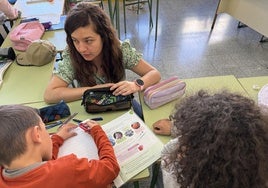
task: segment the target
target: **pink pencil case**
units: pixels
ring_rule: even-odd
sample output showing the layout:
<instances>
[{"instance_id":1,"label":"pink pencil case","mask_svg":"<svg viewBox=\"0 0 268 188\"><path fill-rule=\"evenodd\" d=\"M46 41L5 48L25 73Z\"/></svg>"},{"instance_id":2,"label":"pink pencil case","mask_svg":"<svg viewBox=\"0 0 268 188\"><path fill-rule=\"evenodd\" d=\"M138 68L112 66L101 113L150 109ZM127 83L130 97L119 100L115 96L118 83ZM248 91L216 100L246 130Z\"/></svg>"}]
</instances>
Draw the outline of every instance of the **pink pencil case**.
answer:
<instances>
[{"instance_id":1,"label":"pink pencil case","mask_svg":"<svg viewBox=\"0 0 268 188\"><path fill-rule=\"evenodd\" d=\"M177 76L173 76L156 84L147 88L144 92L144 101L147 106L151 109L154 109L165 104L181 97L184 95L186 87L186 83L178 78Z\"/></svg>"}]
</instances>

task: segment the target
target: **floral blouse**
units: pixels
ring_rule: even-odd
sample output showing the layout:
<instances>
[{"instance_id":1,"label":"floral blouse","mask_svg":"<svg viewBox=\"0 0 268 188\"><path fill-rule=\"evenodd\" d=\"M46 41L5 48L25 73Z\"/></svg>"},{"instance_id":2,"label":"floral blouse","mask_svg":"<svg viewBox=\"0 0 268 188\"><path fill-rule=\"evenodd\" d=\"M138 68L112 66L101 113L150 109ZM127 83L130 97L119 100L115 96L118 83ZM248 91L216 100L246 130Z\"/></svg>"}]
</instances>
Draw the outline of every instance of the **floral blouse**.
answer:
<instances>
[{"instance_id":1,"label":"floral blouse","mask_svg":"<svg viewBox=\"0 0 268 188\"><path fill-rule=\"evenodd\" d=\"M73 68L71 64L70 55L68 49L65 49L63 52L62 56L63 58L60 62L59 60L57 67L53 70L53 74L56 75L63 80L69 84L72 84L75 79L74 76L74 72ZM142 54L137 52L135 48L131 47L129 40L124 40L126 41L121 42L121 46L123 57L123 61L125 69L131 69L138 64L142 57ZM105 83L105 79L104 78L100 78L95 75L95 79L97 84L101 84Z\"/></svg>"}]
</instances>

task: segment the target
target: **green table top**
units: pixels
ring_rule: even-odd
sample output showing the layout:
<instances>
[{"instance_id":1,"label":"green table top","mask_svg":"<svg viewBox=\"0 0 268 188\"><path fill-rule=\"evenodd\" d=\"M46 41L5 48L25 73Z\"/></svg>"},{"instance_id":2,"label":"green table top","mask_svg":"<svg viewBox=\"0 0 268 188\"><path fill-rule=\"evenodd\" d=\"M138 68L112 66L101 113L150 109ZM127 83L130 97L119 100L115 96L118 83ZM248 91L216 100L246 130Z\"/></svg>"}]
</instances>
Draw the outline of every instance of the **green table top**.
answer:
<instances>
[{"instance_id":1,"label":"green table top","mask_svg":"<svg viewBox=\"0 0 268 188\"><path fill-rule=\"evenodd\" d=\"M2 85L0 87L0 105L5 104L19 104L26 103L43 102L43 94L52 74L53 62L48 64L40 67L34 66L19 66L14 61L10 66L5 72Z\"/></svg>"},{"instance_id":2,"label":"green table top","mask_svg":"<svg viewBox=\"0 0 268 188\"><path fill-rule=\"evenodd\" d=\"M233 75L229 75L227 76L205 77L201 78L183 79L186 83L186 92L184 96L183 97L190 95L191 95L201 89L203 89L211 93L219 91L226 90L239 93L243 95L248 96L248 95L244 89ZM152 110L142 101L142 104L145 122L152 130L152 127L153 123L160 119L167 118L168 118L171 113L172 115L172 112L176 103L180 101L180 99L178 99L162 106L156 109ZM170 136L165 136L157 135L164 144L168 142L170 140Z\"/></svg>"},{"instance_id":3,"label":"green table top","mask_svg":"<svg viewBox=\"0 0 268 188\"><path fill-rule=\"evenodd\" d=\"M246 91L251 98L257 102L258 97L258 93L261 88L266 84L268 84L268 76L259 76L261 77L256 77L240 78L238 80L242 86Z\"/></svg>"}]
</instances>

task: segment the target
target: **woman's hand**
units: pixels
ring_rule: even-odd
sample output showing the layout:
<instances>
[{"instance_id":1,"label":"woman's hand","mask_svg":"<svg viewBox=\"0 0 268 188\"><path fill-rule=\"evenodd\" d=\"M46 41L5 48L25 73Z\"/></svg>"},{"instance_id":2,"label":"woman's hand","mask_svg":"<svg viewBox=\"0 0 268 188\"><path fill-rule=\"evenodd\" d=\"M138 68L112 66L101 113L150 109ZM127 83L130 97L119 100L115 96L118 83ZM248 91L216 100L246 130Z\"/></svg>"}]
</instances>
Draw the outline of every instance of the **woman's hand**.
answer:
<instances>
[{"instance_id":1,"label":"woman's hand","mask_svg":"<svg viewBox=\"0 0 268 188\"><path fill-rule=\"evenodd\" d=\"M114 90L113 94L117 96L118 95L128 95L136 92L139 91L140 87L135 84L135 82L127 81L123 81L119 82L113 85L110 89L110 90Z\"/></svg>"}]
</instances>

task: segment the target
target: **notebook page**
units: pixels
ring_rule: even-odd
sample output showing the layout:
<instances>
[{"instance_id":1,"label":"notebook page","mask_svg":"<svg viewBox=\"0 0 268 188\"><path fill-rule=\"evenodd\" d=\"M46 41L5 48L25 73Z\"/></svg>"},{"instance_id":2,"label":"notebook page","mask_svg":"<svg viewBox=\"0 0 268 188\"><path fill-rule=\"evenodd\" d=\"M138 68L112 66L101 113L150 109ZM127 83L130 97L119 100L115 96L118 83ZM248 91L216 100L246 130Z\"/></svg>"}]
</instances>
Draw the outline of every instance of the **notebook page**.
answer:
<instances>
[{"instance_id":1,"label":"notebook page","mask_svg":"<svg viewBox=\"0 0 268 188\"><path fill-rule=\"evenodd\" d=\"M99 159L98 152L96 145L91 135L87 133L83 130L81 128L77 127L77 128L73 130L77 133L77 135L66 140L63 144L59 149L58 157L59 157L71 154L73 153L74 154L79 158L85 158L85 157L89 159Z\"/></svg>"}]
</instances>

